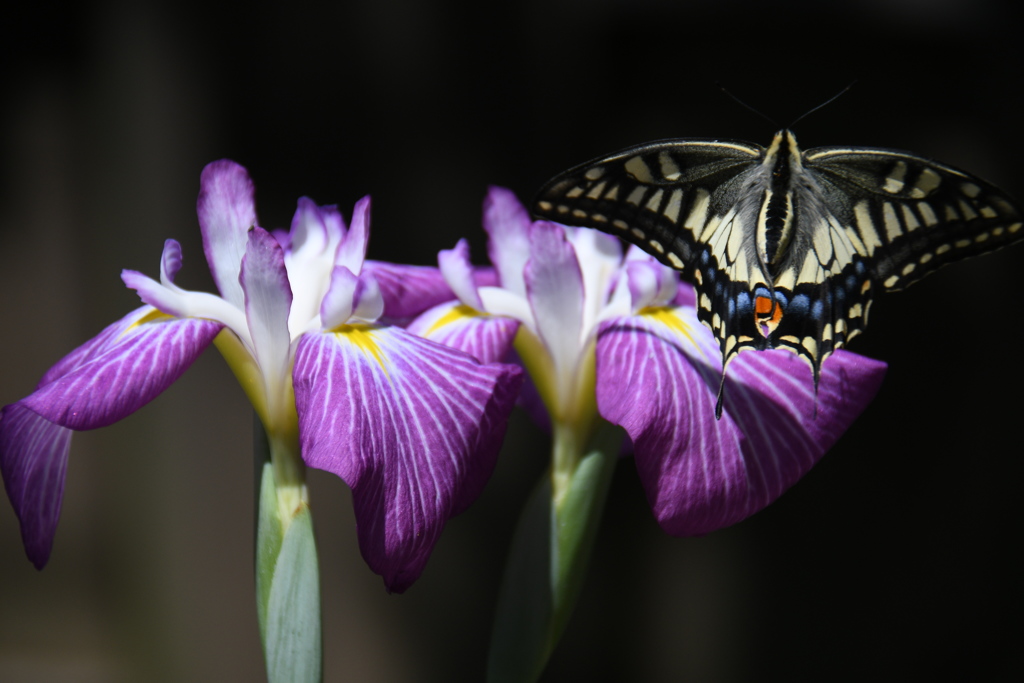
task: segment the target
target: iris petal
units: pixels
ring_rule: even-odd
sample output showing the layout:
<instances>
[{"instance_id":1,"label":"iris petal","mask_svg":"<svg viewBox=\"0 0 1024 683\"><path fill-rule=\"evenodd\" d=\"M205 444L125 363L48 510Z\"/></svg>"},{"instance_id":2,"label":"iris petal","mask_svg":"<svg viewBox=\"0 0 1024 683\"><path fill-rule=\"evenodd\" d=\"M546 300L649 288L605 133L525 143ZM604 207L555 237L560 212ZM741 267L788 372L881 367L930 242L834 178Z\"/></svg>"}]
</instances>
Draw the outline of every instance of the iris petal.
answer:
<instances>
[{"instance_id":1,"label":"iris petal","mask_svg":"<svg viewBox=\"0 0 1024 683\"><path fill-rule=\"evenodd\" d=\"M171 318L148 306L137 310L107 328L99 335L74 351L49 371L35 392L20 402L49 421L77 430L96 428L112 424L142 407L173 383L211 342L223 326L213 321Z\"/></svg>"},{"instance_id":2,"label":"iris petal","mask_svg":"<svg viewBox=\"0 0 1024 683\"><path fill-rule=\"evenodd\" d=\"M491 473L521 380L521 371L513 365L480 364L466 355L394 328L351 326L332 334L305 334L298 344L293 375L303 457L308 465L335 473L352 488L361 551L370 568L382 575L388 590L402 592L420 575L446 520L466 507L477 497Z\"/></svg>"},{"instance_id":3,"label":"iris petal","mask_svg":"<svg viewBox=\"0 0 1024 683\"><path fill-rule=\"evenodd\" d=\"M559 376L556 380L556 386L569 388L573 383L566 373L573 373L581 355L584 296L583 276L572 244L567 240L564 228L551 223L537 222L530 229L530 259L525 268L524 278L527 295L536 325L536 332L550 353Z\"/></svg>"},{"instance_id":4,"label":"iris petal","mask_svg":"<svg viewBox=\"0 0 1024 683\"><path fill-rule=\"evenodd\" d=\"M351 225L347 235L338 247L334 262L336 266L344 266L358 276L361 272L368 244L370 225L370 197L366 196L359 200L354 207Z\"/></svg>"},{"instance_id":5,"label":"iris petal","mask_svg":"<svg viewBox=\"0 0 1024 683\"><path fill-rule=\"evenodd\" d=\"M420 316L407 328L409 332L467 353L483 363L507 361L519 325L519 321L509 318L483 315L456 300L436 307Z\"/></svg>"},{"instance_id":6,"label":"iris petal","mask_svg":"<svg viewBox=\"0 0 1024 683\"><path fill-rule=\"evenodd\" d=\"M709 332L697 322L693 311L659 309L660 313L616 319L601 325L597 347L597 387L599 411L606 419L625 428L633 441L637 467L655 516L666 532L680 536L702 534L737 522L767 506L810 469L874 397L884 376L885 364L843 351L837 352L824 364L816 397L808 366L788 351L746 352L731 362L727 378L725 411L721 420L714 419L716 395L721 369L720 356Z\"/></svg>"},{"instance_id":7,"label":"iris petal","mask_svg":"<svg viewBox=\"0 0 1024 683\"><path fill-rule=\"evenodd\" d=\"M255 228L250 232L249 241L241 268L240 281L245 297L245 312L254 347L256 359L268 382L286 377L291 337L289 333L288 324L292 295L285 265L283 249L270 233L260 228Z\"/></svg>"},{"instance_id":8,"label":"iris petal","mask_svg":"<svg viewBox=\"0 0 1024 683\"><path fill-rule=\"evenodd\" d=\"M246 170L241 166L229 160L220 160L208 164L202 172L200 193L197 202L197 211L203 238L204 251L215 282L222 297L240 309L243 303L243 293L238 281L241 263L246 247L249 229L256 224L254 186Z\"/></svg>"},{"instance_id":9,"label":"iris petal","mask_svg":"<svg viewBox=\"0 0 1024 683\"><path fill-rule=\"evenodd\" d=\"M529 233L531 222L527 211L510 190L499 187L491 187L485 200L483 221L484 229L489 234L488 247L488 256L498 272L501 286L523 297L526 293L523 276L524 266L530 255L530 238Z\"/></svg>"},{"instance_id":10,"label":"iris petal","mask_svg":"<svg viewBox=\"0 0 1024 683\"><path fill-rule=\"evenodd\" d=\"M451 250L442 250L438 255L439 268L459 300L477 310L483 310L483 305L477 292L473 269L469 259L469 243L464 239L460 239L455 248Z\"/></svg>"},{"instance_id":11,"label":"iris petal","mask_svg":"<svg viewBox=\"0 0 1024 683\"><path fill-rule=\"evenodd\" d=\"M402 265L370 260L364 263L364 272L371 273L380 287L384 303L384 315L391 321L404 322L435 306L456 298L437 267Z\"/></svg>"},{"instance_id":12,"label":"iris petal","mask_svg":"<svg viewBox=\"0 0 1024 683\"><path fill-rule=\"evenodd\" d=\"M72 431L48 421L19 402L5 407L0 414L0 468L7 493L20 521L21 532L27 555L37 569L42 569L49 559L61 507L71 435Z\"/></svg>"}]
</instances>

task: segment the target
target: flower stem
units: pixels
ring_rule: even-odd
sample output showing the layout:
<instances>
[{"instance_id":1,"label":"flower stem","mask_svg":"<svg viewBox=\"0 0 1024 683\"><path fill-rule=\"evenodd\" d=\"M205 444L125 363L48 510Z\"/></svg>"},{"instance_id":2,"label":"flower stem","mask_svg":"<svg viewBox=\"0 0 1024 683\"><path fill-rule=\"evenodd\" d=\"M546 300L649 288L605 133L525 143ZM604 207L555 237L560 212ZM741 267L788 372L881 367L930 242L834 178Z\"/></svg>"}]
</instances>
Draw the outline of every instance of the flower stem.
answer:
<instances>
[{"instance_id":1,"label":"flower stem","mask_svg":"<svg viewBox=\"0 0 1024 683\"><path fill-rule=\"evenodd\" d=\"M256 525L255 560L257 611L269 683L319 683L322 679L322 654L318 562L304 477L304 466L300 457L297 438L287 435L268 435L257 417L254 429L254 453L256 465L257 521Z\"/></svg>"},{"instance_id":2,"label":"flower stem","mask_svg":"<svg viewBox=\"0 0 1024 683\"><path fill-rule=\"evenodd\" d=\"M488 682L493 683L519 683L537 680L564 631L583 585L602 512L618 455L621 431L603 422L591 448L584 456L578 431L555 429L553 437L553 470L539 481L525 507L513 539L500 590L488 664ZM567 471L570 462L575 463L571 471ZM559 457L564 470L558 470Z\"/></svg>"}]
</instances>

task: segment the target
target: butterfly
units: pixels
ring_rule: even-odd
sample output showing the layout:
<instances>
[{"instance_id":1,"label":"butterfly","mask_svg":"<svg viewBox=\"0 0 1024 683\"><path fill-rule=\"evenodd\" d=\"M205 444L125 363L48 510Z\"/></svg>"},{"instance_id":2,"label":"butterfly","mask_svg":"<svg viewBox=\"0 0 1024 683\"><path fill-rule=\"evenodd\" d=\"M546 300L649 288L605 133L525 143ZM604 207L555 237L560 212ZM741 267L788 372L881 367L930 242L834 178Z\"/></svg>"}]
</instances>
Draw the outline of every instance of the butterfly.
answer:
<instances>
[{"instance_id":1,"label":"butterfly","mask_svg":"<svg viewBox=\"0 0 1024 683\"><path fill-rule=\"evenodd\" d=\"M685 139L659 141L634 147L579 165L553 178L539 191L532 208L537 216L569 225L596 228L634 243L664 264L683 272L696 288L698 318L711 329L721 346L723 365L716 415L721 416L727 364L742 350L784 348L793 351L810 364L816 390L822 362L865 329L873 298L880 292L902 289L949 262L994 250L1024 238L1021 209L995 186L954 168L906 152L862 147L822 147L801 151L791 130L780 130L767 148L741 141Z\"/></svg>"}]
</instances>

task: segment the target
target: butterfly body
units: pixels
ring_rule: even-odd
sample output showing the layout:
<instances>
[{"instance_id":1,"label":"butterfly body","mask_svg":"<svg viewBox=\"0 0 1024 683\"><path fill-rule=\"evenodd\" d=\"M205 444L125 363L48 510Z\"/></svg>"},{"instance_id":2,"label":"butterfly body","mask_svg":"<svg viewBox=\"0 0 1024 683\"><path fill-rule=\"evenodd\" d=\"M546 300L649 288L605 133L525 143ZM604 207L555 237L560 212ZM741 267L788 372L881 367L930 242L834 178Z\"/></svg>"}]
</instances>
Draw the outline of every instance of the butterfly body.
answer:
<instances>
[{"instance_id":1,"label":"butterfly body","mask_svg":"<svg viewBox=\"0 0 1024 683\"><path fill-rule=\"evenodd\" d=\"M646 144L583 164L553 178L539 193L533 208L537 215L566 224L600 229L634 243L668 266L678 269L695 285L699 319L716 334L723 353L723 366L744 349L787 348L808 361L817 380L822 361L864 329L874 296L882 291L901 289L949 262L992 250L1023 238L1021 211L1004 193L986 182L947 166L907 153L884 149L829 147L801 151L791 131L779 131L767 148L745 142L679 139Z\"/></svg>"}]
</instances>

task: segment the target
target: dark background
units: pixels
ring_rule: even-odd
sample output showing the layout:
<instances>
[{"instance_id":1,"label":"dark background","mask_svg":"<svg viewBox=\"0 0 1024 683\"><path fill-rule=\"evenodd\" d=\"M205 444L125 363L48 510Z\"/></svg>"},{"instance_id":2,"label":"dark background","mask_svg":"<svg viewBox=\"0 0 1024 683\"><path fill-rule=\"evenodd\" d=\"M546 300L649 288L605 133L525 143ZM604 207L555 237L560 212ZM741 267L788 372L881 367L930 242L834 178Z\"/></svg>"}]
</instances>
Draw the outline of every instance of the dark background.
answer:
<instances>
[{"instance_id":1,"label":"dark background","mask_svg":"<svg viewBox=\"0 0 1024 683\"><path fill-rule=\"evenodd\" d=\"M181 240L186 261L179 283L209 290L194 211L199 172L211 160L228 156L247 166L255 180L262 225L286 226L300 194L350 210L360 195L374 195L370 258L427 264L465 235L483 262L480 205L488 183L508 186L527 199L550 175L598 154L663 137L726 137L768 143L775 127L720 94L717 81L783 126L857 80L850 92L796 126L802 145L870 145L907 149L972 171L1024 199L1021 32L1009 5L989 0L758 3L741 1L553 0L515 4L378 0L359 3L33 2L8 11L0 26L0 404L21 398L56 359L138 304L117 278L122 267L156 274L164 238ZM873 308L871 326L851 348L891 364L878 398L817 467L772 507L735 527L696 539L670 539L654 523L629 459L617 471L586 590L544 680L717 681L920 679L1018 680L1021 676L1020 563L1011 553L1020 543L1023 246L943 270L906 292L883 297ZM167 394L115 427L76 436L53 558L41 574L25 560L12 511L0 502L0 681L252 681L263 677L253 600L251 411L226 367L211 349ZM504 550L525 494L545 465L546 439L517 414L497 473L479 502L449 524L421 580L404 596L390 596L358 556L348 489L333 476L312 472L311 487L321 555L326 681L480 681Z\"/></svg>"}]
</instances>

